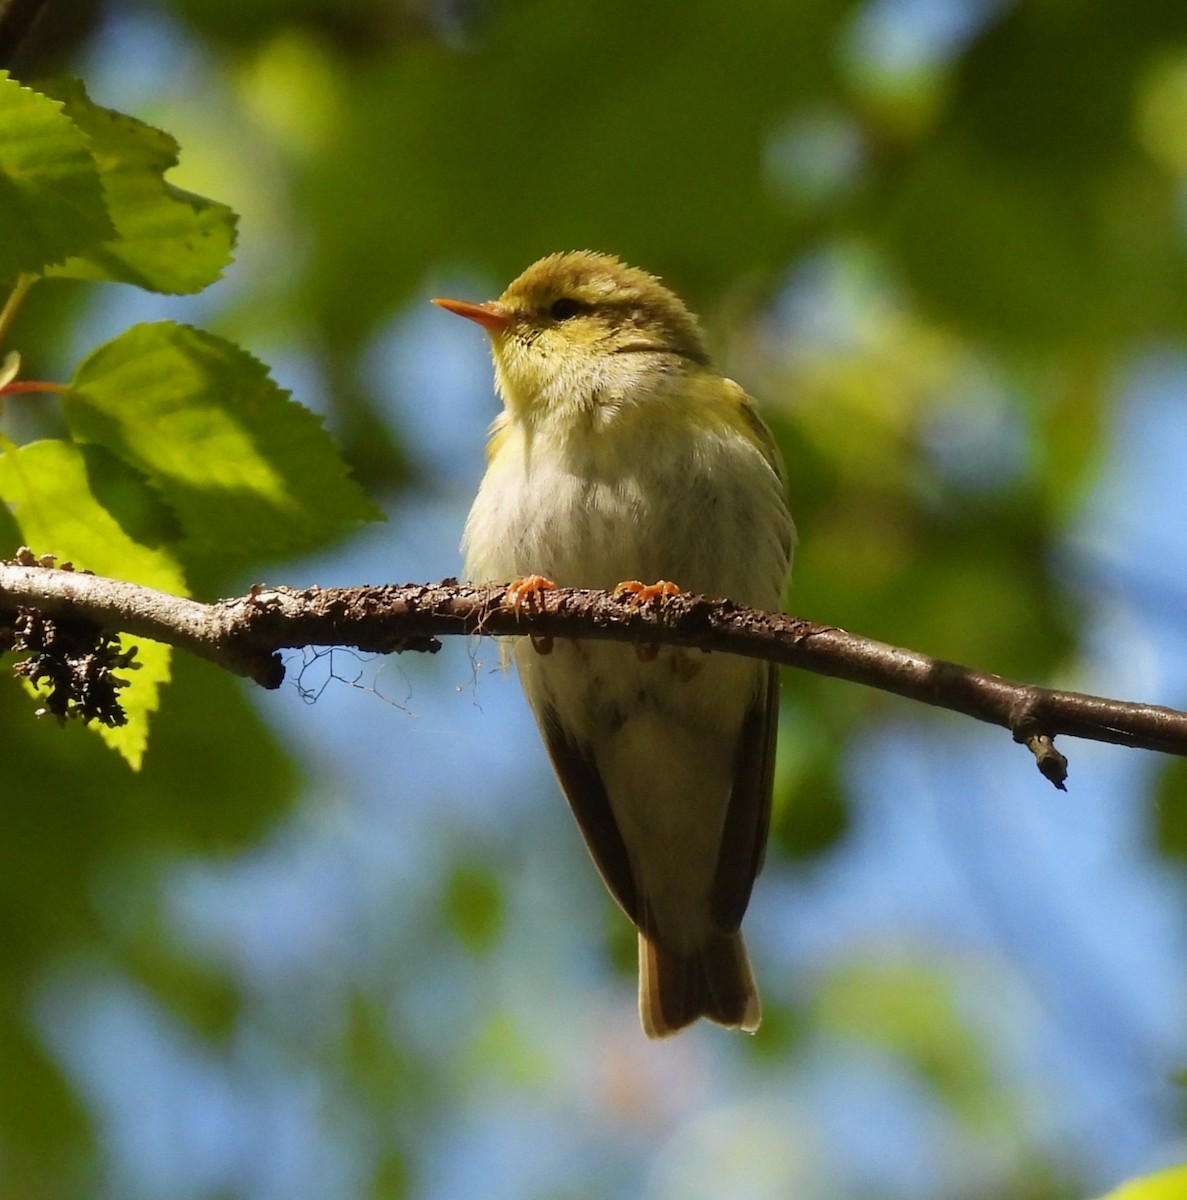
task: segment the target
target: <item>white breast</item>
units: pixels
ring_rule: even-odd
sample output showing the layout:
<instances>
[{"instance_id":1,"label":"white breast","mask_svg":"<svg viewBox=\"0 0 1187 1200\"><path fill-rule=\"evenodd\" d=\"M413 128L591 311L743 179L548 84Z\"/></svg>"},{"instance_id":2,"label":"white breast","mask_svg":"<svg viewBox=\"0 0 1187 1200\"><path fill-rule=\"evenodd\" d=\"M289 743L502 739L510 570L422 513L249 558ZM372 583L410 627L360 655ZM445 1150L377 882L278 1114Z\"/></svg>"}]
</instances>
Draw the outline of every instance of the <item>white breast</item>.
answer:
<instances>
[{"instance_id":1,"label":"white breast","mask_svg":"<svg viewBox=\"0 0 1187 1200\"><path fill-rule=\"evenodd\" d=\"M467 574L473 582L504 582L538 572L562 586L610 588L624 579L670 579L683 589L765 608L778 608L788 569L787 535L790 523L780 480L757 448L742 434L727 427L712 433L688 427L656 433L652 426L577 450L546 427L530 434L517 424L511 426L487 472L468 519L463 542Z\"/></svg>"}]
</instances>

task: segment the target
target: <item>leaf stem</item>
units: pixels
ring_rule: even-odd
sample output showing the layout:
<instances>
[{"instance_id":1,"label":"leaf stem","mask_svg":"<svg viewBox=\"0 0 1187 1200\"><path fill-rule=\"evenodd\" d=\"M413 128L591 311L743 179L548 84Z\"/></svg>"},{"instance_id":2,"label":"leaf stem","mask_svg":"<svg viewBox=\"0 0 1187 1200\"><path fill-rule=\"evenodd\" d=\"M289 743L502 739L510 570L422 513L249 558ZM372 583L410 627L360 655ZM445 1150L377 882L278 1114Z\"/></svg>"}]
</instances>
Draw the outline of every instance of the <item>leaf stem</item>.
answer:
<instances>
[{"instance_id":1,"label":"leaf stem","mask_svg":"<svg viewBox=\"0 0 1187 1200\"><path fill-rule=\"evenodd\" d=\"M31 273L22 273L18 277L11 292L0 311L0 343L4 339L15 316L30 287L38 280L39 276Z\"/></svg>"},{"instance_id":2,"label":"leaf stem","mask_svg":"<svg viewBox=\"0 0 1187 1200\"><path fill-rule=\"evenodd\" d=\"M8 384L0 388L0 396L36 392L46 393L65 394L70 390L68 385L50 382L36 381L21 381Z\"/></svg>"}]
</instances>

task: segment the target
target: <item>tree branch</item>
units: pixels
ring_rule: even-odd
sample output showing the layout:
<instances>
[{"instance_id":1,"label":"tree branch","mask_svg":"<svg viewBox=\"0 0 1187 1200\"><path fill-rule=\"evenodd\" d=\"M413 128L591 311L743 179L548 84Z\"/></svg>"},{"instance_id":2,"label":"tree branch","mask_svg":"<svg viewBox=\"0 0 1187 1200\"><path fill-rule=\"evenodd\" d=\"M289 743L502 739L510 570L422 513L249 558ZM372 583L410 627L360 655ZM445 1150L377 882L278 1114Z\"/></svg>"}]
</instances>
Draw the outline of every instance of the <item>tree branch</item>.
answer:
<instances>
[{"instance_id":1,"label":"tree branch","mask_svg":"<svg viewBox=\"0 0 1187 1200\"><path fill-rule=\"evenodd\" d=\"M1064 735L1187 756L1187 713L1154 705L1133 703L1019 683L825 625L686 594L638 605L630 597L579 589L544 590L517 611L502 585L478 588L447 580L439 584L296 590L256 586L245 596L209 605L124 582L46 565L25 551L16 563L0 565L0 610L35 610L58 619L82 619L104 630L142 636L188 651L271 689L280 686L285 672L277 651L306 646L350 646L366 652L436 651L442 635L534 636L545 651L551 638L606 640L734 653L858 683L1003 727L1033 752L1041 773L1062 789L1067 763L1051 741Z\"/></svg>"}]
</instances>

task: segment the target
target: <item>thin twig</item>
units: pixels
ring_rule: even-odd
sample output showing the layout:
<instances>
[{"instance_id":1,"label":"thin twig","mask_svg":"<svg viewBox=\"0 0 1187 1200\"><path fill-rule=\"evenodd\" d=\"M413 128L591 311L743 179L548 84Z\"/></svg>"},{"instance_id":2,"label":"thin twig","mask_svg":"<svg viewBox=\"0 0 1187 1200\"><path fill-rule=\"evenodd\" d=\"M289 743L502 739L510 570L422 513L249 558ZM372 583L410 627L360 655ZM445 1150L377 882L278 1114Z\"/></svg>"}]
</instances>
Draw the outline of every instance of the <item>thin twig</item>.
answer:
<instances>
[{"instance_id":1,"label":"thin twig","mask_svg":"<svg viewBox=\"0 0 1187 1200\"><path fill-rule=\"evenodd\" d=\"M189 651L270 688L280 686L284 674L277 651L302 646L348 646L367 651L435 650L441 636L472 634L617 641L735 653L854 682L1003 727L1031 749L1044 776L1062 788L1067 762L1050 742L1064 735L1187 756L1187 713L1154 705L1128 702L1016 682L814 622L685 594L643 605L604 592L563 588L537 593L530 604L515 612L503 586L473 587L447 580L440 584L297 590L257 587L245 596L208 605L117 580L35 565L1 565L0 607L85 617L105 629L143 636Z\"/></svg>"}]
</instances>

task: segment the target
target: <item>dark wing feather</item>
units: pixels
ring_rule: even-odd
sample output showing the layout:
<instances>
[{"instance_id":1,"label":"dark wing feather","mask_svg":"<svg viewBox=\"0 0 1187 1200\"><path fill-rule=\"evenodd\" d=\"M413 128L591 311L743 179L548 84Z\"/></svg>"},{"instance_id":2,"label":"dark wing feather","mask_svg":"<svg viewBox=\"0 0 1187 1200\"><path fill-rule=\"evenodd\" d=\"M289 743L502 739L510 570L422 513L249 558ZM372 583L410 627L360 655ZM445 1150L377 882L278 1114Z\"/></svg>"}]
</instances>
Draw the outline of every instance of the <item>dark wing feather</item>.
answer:
<instances>
[{"instance_id":1,"label":"dark wing feather","mask_svg":"<svg viewBox=\"0 0 1187 1200\"><path fill-rule=\"evenodd\" d=\"M595 763L592 758L581 746L566 735L553 709L542 705L537 710L538 723L553 767L592 857L608 889L637 927L645 928L645 917L632 873L628 854Z\"/></svg>"},{"instance_id":2,"label":"dark wing feather","mask_svg":"<svg viewBox=\"0 0 1187 1200\"><path fill-rule=\"evenodd\" d=\"M732 791L725 819L711 901L713 918L723 930L737 930L748 904L753 883L762 866L769 827L777 727L779 679L778 667L770 666L764 682L745 716L736 748Z\"/></svg>"}]
</instances>

